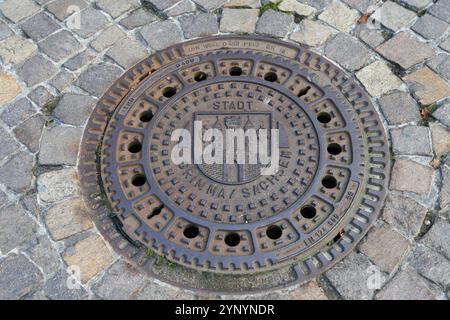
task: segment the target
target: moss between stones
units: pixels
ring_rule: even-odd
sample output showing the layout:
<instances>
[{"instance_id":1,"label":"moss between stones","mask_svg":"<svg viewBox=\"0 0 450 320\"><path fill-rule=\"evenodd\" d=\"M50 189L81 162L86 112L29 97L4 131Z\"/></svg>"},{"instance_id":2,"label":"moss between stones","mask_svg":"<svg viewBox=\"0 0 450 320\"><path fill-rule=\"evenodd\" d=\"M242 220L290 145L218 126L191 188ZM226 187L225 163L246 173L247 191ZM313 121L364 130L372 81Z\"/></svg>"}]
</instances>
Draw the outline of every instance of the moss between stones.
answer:
<instances>
[{"instance_id":1,"label":"moss between stones","mask_svg":"<svg viewBox=\"0 0 450 320\"><path fill-rule=\"evenodd\" d=\"M95 195L98 199L97 199L100 204L108 208L109 211L111 216L114 217L113 209L110 203L109 203L105 188L104 187L103 182L101 176L101 156L102 146L100 142L97 146L95 151L96 159L97 181L99 186L100 192L99 194ZM103 137L102 136L101 141L103 141Z\"/></svg>"},{"instance_id":2,"label":"moss between stones","mask_svg":"<svg viewBox=\"0 0 450 320\"><path fill-rule=\"evenodd\" d=\"M260 11L260 15L262 15L265 11L270 10L281 12L282 12L279 8L280 3L281 5L282 0L275 2L269 2L261 6Z\"/></svg>"},{"instance_id":3,"label":"moss between stones","mask_svg":"<svg viewBox=\"0 0 450 320\"><path fill-rule=\"evenodd\" d=\"M59 99L55 99L50 102L42 107L41 110L44 115L49 116L51 115L53 111L56 107L59 101Z\"/></svg>"},{"instance_id":4,"label":"moss between stones","mask_svg":"<svg viewBox=\"0 0 450 320\"><path fill-rule=\"evenodd\" d=\"M261 6L260 11L260 16L266 11L270 10L274 11L288 14L293 16L294 18L294 22L298 24L302 19L302 16L301 16L294 12L290 11L285 11L280 9L279 6L283 0L279 0L281 1L273 2L269 2Z\"/></svg>"},{"instance_id":5,"label":"moss between stones","mask_svg":"<svg viewBox=\"0 0 450 320\"><path fill-rule=\"evenodd\" d=\"M420 106L420 114L422 118L420 125L427 126L428 126L428 124L432 119L432 115L436 110L438 107L436 103L435 103L428 105Z\"/></svg>"},{"instance_id":6,"label":"moss between stones","mask_svg":"<svg viewBox=\"0 0 450 320\"><path fill-rule=\"evenodd\" d=\"M173 267L178 266L182 267L182 266L174 262L169 260L163 256L160 255L155 252L150 248L149 247L145 247L144 250L146 256L148 257L152 257L154 258L154 262L156 266L166 266L170 268L175 268Z\"/></svg>"}]
</instances>

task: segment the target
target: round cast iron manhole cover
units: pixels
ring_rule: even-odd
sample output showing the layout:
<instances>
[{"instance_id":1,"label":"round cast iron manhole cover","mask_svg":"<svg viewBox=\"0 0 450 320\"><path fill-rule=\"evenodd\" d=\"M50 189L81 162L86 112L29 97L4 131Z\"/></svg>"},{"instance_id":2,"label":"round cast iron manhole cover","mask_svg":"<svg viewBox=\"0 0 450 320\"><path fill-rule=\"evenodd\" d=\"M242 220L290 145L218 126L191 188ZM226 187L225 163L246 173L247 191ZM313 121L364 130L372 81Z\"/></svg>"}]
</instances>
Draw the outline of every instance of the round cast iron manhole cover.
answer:
<instances>
[{"instance_id":1,"label":"round cast iron manhole cover","mask_svg":"<svg viewBox=\"0 0 450 320\"><path fill-rule=\"evenodd\" d=\"M99 229L118 251L153 275L167 281L192 288L218 290L251 290L285 286L312 278L330 267L348 253L364 235L377 216L383 203L390 166L388 144L381 121L365 92L355 82L333 63L303 47L263 37L226 36L200 39L180 44L154 54L126 72L100 100L89 121L83 140L79 169L85 198ZM271 175L263 174L261 163L178 163L173 160L174 148L184 145L184 152L195 151L191 143L195 135L172 138L177 129L192 130L200 121L202 133L209 129L265 129L269 132L276 128L279 151L278 170ZM241 284L229 285L224 279L230 275L242 280ZM169 263L157 263L163 256ZM272 138L268 133L268 146Z\"/></svg>"}]
</instances>

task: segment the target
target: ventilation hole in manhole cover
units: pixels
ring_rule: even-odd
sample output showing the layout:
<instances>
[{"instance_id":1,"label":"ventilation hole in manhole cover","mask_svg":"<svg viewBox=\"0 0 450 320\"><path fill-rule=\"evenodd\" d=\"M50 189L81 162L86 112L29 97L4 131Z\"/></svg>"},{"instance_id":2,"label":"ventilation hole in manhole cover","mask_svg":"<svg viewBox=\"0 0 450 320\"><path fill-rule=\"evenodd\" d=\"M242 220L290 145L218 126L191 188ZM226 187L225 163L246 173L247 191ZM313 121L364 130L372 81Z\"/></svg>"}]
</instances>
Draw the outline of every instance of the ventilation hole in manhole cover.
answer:
<instances>
[{"instance_id":1,"label":"ventilation hole in manhole cover","mask_svg":"<svg viewBox=\"0 0 450 320\"><path fill-rule=\"evenodd\" d=\"M84 195L99 229L117 251L153 275L170 282L195 289L224 290L258 290L284 286L309 279L326 270L348 253L364 235L377 216L383 203L389 171L389 151L383 127L367 95L350 77L328 60L302 47L263 37L226 36L186 42L154 54L126 72L109 90L99 102L90 119L84 135L79 169ZM234 134L229 139L238 145L240 132L244 160L217 161L226 159L226 150L211 148L224 139L230 131ZM175 269L153 263L155 256L146 254L149 249L177 264ZM219 272L221 279L216 281L199 280L193 269L206 272L210 280ZM274 161L268 164L249 150L256 146ZM122 223L120 233L111 222L111 213ZM210 161L206 161L207 152L197 155L198 149L209 151ZM143 250L127 242L127 238L147 249ZM99 195L103 189L108 201L107 205ZM100 149L100 166L95 162ZM102 181L101 186L96 178L99 173ZM276 169L268 171L271 163Z\"/></svg>"},{"instance_id":2,"label":"ventilation hole in manhole cover","mask_svg":"<svg viewBox=\"0 0 450 320\"><path fill-rule=\"evenodd\" d=\"M203 81L207 79L207 74L204 72L196 72L194 75L194 80L198 82Z\"/></svg>"},{"instance_id":3,"label":"ventilation hole in manhole cover","mask_svg":"<svg viewBox=\"0 0 450 320\"><path fill-rule=\"evenodd\" d=\"M186 238L191 239L192 239L198 236L199 234L199 229L198 227L193 225L190 225L184 229L183 234Z\"/></svg>"},{"instance_id":4,"label":"ventilation hole in manhole cover","mask_svg":"<svg viewBox=\"0 0 450 320\"><path fill-rule=\"evenodd\" d=\"M229 71L229 74L232 76L241 76L242 74L242 69L239 67L238 67L234 66L236 67L231 67Z\"/></svg>"},{"instance_id":5,"label":"ventilation hole in manhole cover","mask_svg":"<svg viewBox=\"0 0 450 320\"><path fill-rule=\"evenodd\" d=\"M306 205L300 209L300 212L303 217L307 219L313 219L316 215L316 208L310 205Z\"/></svg>"},{"instance_id":6,"label":"ventilation hole in manhole cover","mask_svg":"<svg viewBox=\"0 0 450 320\"><path fill-rule=\"evenodd\" d=\"M240 235L237 233L232 232L232 233L227 234L224 239L224 243L228 246L231 247L235 247L240 244L241 239Z\"/></svg>"},{"instance_id":7,"label":"ventilation hole in manhole cover","mask_svg":"<svg viewBox=\"0 0 450 320\"><path fill-rule=\"evenodd\" d=\"M274 225L267 227L266 233L267 237L273 240L275 240L281 238L282 234L282 229L278 226Z\"/></svg>"}]
</instances>

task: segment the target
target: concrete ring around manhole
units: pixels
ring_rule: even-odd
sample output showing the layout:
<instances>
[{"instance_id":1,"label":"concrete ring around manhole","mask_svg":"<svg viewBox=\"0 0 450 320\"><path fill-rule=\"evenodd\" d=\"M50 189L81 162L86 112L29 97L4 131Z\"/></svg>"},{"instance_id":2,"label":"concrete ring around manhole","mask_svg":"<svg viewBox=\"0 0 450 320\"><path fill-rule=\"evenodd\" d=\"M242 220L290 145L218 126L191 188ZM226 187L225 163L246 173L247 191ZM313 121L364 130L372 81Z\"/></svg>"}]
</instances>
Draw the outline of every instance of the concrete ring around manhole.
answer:
<instances>
[{"instance_id":1,"label":"concrete ring around manhole","mask_svg":"<svg viewBox=\"0 0 450 320\"><path fill-rule=\"evenodd\" d=\"M212 292L252 292L285 287L308 280L327 270L351 251L377 218L384 201L390 171L389 148L382 122L364 90L332 62L304 47L265 37L247 36L220 36L199 39L175 45L150 56L129 70L104 94L91 115L82 140L79 171L84 197L97 228L116 251L153 277L184 288ZM247 128L264 134L270 157L276 153L269 146L277 145L276 171L267 171L267 163L249 160L255 155L244 152L244 162L214 162L196 161L196 150L206 150L216 138L201 136L205 133L227 130L244 133L244 150L264 139L247 134ZM178 153L184 160L174 161L173 155ZM213 151L213 159L226 156ZM177 132L194 133L174 137Z\"/></svg>"}]
</instances>

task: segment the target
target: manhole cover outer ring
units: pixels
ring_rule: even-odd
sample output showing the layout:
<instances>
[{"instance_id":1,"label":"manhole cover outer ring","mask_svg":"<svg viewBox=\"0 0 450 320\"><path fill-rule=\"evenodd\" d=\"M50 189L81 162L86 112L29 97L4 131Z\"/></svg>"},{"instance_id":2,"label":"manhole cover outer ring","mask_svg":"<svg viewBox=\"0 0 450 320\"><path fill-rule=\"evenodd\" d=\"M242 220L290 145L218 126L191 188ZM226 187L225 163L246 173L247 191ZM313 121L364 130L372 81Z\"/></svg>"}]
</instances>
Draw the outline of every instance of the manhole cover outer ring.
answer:
<instances>
[{"instance_id":1,"label":"manhole cover outer ring","mask_svg":"<svg viewBox=\"0 0 450 320\"><path fill-rule=\"evenodd\" d=\"M162 63L159 69L171 62L174 53L181 52L181 48L185 43L181 43L157 53L144 60L126 72L103 96L90 118L82 140L79 165L79 172L83 195L92 217L98 229L115 250L132 262L145 270L150 276L155 277L179 286L189 287L197 290L202 289L195 286L174 281L152 271L155 259L146 255L144 249L132 245L129 238L114 226L119 221L111 217L109 204L103 196L103 186L98 176L99 145L102 141L105 130L111 115L123 99L138 86L140 82L145 80L149 73L155 72L155 66L151 63L156 56ZM383 179L370 178L368 182L373 185L373 189L364 187L367 197L362 200L367 208L372 208L372 212L360 211L360 218L351 220L351 226L345 236L345 241L340 241L339 250L331 249L327 258L316 256L314 261L306 261L303 267L299 265L288 266L289 270L295 273L295 280L284 283L274 283L272 287L282 287L307 280L324 271L344 257L354 247L367 231L372 222L378 215L385 197L390 167L390 161L385 159L389 154L388 144L385 137L379 137L380 132L384 133L384 128L367 95L333 63L301 46L296 46L282 41L264 37L224 36L219 38L213 37L200 39L188 42L193 43L212 40L254 40L294 49L299 51L298 57L307 54L308 58L302 62L307 67L319 69L321 65L327 65L323 74L334 79L333 84L340 92L350 100L355 97L368 102L365 107L358 110L363 122L365 132L372 136L369 139L382 142L377 146L372 146L370 160L377 163L381 168L371 168L371 174L378 175ZM211 291L221 291L221 288L212 288ZM308 268L308 272L304 272L304 266ZM112 201L111 206L118 205ZM254 291L255 287L249 290ZM348 91L349 86L352 90Z\"/></svg>"}]
</instances>

